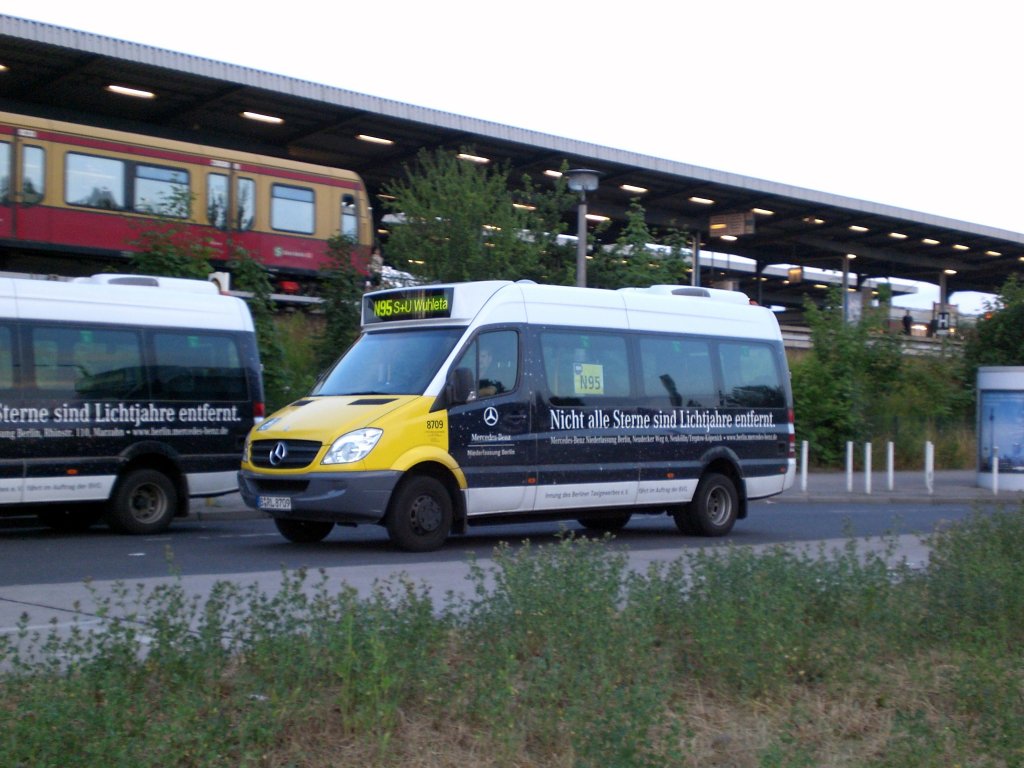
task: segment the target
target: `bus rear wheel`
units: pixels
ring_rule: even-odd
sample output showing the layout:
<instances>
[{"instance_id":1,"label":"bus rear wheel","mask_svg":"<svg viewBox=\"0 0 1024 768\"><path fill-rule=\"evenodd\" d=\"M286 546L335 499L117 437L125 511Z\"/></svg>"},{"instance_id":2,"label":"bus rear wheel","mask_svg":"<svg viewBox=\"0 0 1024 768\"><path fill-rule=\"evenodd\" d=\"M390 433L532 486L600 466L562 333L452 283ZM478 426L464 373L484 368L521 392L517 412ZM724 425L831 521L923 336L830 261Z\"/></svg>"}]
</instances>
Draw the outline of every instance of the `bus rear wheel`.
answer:
<instances>
[{"instance_id":1,"label":"bus rear wheel","mask_svg":"<svg viewBox=\"0 0 1024 768\"><path fill-rule=\"evenodd\" d=\"M445 486L435 478L423 475L409 477L399 487L392 498L385 521L389 537L395 545L404 550L414 552L425 552L439 549L450 534L453 518L453 507L451 498Z\"/></svg>"},{"instance_id":2,"label":"bus rear wheel","mask_svg":"<svg viewBox=\"0 0 1024 768\"><path fill-rule=\"evenodd\" d=\"M739 496L734 482L726 475L711 472L702 478L690 503L676 509L673 516L679 530L685 534L719 537L727 534L732 530L737 518L739 507Z\"/></svg>"},{"instance_id":3,"label":"bus rear wheel","mask_svg":"<svg viewBox=\"0 0 1024 768\"><path fill-rule=\"evenodd\" d=\"M318 521L275 518L274 523L281 535L289 541L296 543L314 543L322 541L334 529L334 523L327 521Z\"/></svg>"},{"instance_id":4,"label":"bus rear wheel","mask_svg":"<svg viewBox=\"0 0 1024 768\"><path fill-rule=\"evenodd\" d=\"M168 528L177 509L178 495L174 484L164 473L151 469L135 469L121 478L113 495L107 517L111 527L120 532L131 534L150 534L162 532Z\"/></svg>"}]
</instances>

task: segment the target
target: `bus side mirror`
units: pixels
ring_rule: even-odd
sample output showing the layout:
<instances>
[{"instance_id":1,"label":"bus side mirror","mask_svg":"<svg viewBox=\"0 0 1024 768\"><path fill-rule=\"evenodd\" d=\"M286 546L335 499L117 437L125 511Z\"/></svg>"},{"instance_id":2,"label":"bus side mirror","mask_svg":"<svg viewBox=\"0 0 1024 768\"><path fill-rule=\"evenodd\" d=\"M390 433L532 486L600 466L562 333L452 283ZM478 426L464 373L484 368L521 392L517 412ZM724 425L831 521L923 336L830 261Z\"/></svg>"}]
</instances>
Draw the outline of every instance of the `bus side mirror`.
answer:
<instances>
[{"instance_id":1,"label":"bus side mirror","mask_svg":"<svg viewBox=\"0 0 1024 768\"><path fill-rule=\"evenodd\" d=\"M469 401L475 392L475 386L474 373L470 368L464 367L460 367L453 370L448 382L448 399L450 404L461 404Z\"/></svg>"}]
</instances>

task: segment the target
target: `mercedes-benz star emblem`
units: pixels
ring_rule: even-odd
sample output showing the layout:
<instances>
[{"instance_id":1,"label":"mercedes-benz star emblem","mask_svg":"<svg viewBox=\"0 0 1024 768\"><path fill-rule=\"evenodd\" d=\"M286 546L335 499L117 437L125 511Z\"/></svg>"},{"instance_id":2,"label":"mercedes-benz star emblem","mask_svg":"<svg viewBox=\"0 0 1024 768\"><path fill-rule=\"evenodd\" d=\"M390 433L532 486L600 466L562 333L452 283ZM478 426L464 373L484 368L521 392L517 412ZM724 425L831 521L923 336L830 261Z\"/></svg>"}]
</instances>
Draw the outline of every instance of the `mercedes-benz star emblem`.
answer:
<instances>
[{"instance_id":1,"label":"mercedes-benz star emblem","mask_svg":"<svg viewBox=\"0 0 1024 768\"><path fill-rule=\"evenodd\" d=\"M280 440L269 453L269 462L272 466L276 466L283 462L287 457L288 452L286 443Z\"/></svg>"},{"instance_id":2,"label":"mercedes-benz star emblem","mask_svg":"<svg viewBox=\"0 0 1024 768\"><path fill-rule=\"evenodd\" d=\"M497 409L492 406L485 408L483 418L486 425L492 427L496 425L499 419Z\"/></svg>"}]
</instances>

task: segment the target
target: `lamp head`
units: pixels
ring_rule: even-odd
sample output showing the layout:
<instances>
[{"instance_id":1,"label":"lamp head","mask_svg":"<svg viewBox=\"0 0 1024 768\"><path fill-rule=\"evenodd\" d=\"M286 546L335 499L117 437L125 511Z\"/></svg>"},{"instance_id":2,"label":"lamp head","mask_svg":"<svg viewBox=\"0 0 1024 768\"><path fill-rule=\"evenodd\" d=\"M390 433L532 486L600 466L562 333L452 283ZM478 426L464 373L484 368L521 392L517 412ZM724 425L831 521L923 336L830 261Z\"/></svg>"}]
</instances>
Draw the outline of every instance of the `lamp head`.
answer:
<instances>
[{"instance_id":1,"label":"lamp head","mask_svg":"<svg viewBox=\"0 0 1024 768\"><path fill-rule=\"evenodd\" d=\"M600 172L588 169L571 169L566 171L568 187L572 191L584 193L595 191L598 187Z\"/></svg>"}]
</instances>

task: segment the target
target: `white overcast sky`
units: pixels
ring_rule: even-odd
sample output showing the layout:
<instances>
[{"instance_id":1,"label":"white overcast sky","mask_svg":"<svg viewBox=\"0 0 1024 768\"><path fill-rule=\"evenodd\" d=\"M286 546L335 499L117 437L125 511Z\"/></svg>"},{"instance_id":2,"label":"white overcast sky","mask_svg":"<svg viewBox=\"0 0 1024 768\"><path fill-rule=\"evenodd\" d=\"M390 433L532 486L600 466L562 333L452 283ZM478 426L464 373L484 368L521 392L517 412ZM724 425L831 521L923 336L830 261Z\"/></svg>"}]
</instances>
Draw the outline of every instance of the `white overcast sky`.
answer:
<instances>
[{"instance_id":1,"label":"white overcast sky","mask_svg":"<svg viewBox=\"0 0 1024 768\"><path fill-rule=\"evenodd\" d=\"M506 3L483 0L299 3L174 1L156 6L117 0L89 3L78 0L0 0L0 12L435 109L714 169L1024 233L1024 161L1021 39L1022 13L1013 1L898 0L833 3L811 0L677 2L662 0L553 0Z\"/></svg>"}]
</instances>

